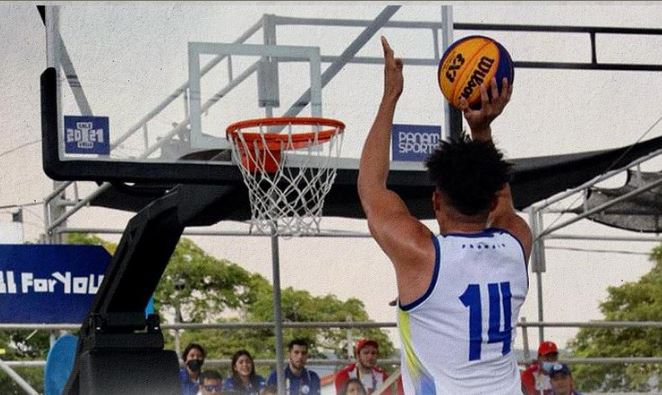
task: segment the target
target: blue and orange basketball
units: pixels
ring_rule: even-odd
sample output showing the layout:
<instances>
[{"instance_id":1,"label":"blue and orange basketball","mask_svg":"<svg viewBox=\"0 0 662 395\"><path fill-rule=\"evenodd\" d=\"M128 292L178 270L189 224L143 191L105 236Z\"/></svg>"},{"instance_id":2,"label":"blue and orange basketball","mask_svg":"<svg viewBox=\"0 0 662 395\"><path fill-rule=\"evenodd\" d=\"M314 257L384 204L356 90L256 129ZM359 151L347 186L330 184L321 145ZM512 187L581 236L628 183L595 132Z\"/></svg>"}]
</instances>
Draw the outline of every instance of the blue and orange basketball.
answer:
<instances>
[{"instance_id":1,"label":"blue and orange basketball","mask_svg":"<svg viewBox=\"0 0 662 395\"><path fill-rule=\"evenodd\" d=\"M507 50L495 40L484 36L469 36L455 42L447 49L441 59L438 69L438 83L444 96L452 106L459 108L461 98L465 98L472 108L480 107L480 86L485 85L489 86L491 79L495 77L500 91L503 77L506 77L510 85L514 80L514 69L511 57Z\"/></svg>"}]
</instances>

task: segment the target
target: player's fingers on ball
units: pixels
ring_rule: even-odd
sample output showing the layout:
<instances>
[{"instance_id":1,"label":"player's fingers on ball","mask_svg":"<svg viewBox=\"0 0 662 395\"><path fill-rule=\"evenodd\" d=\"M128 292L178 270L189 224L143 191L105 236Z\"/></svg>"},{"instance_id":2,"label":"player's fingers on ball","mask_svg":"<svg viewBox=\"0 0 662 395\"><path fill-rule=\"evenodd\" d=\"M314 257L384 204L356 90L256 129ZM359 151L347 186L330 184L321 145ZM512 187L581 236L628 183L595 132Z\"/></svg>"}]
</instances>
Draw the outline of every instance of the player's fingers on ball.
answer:
<instances>
[{"instance_id":1,"label":"player's fingers on ball","mask_svg":"<svg viewBox=\"0 0 662 395\"><path fill-rule=\"evenodd\" d=\"M489 105L489 96L487 92L487 88L485 85L481 85L480 88L481 104L482 108L488 108L485 106Z\"/></svg>"},{"instance_id":2,"label":"player's fingers on ball","mask_svg":"<svg viewBox=\"0 0 662 395\"><path fill-rule=\"evenodd\" d=\"M511 85L506 77L505 76L502 80L502 95L504 95L507 103L510 100L513 90Z\"/></svg>"},{"instance_id":3,"label":"player's fingers on ball","mask_svg":"<svg viewBox=\"0 0 662 395\"><path fill-rule=\"evenodd\" d=\"M459 104L459 108L462 112L467 113L469 110L469 106L467 101L463 96L460 100Z\"/></svg>"},{"instance_id":4,"label":"player's fingers on ball","mask_svg":"<svg viewBox=\"0 0 662 395\"><path fill-rule=\"evenodd\" d=\"M493 77L490 82L491 96L494 99L499 97L499 93L497 84L496 80L497 79Z\"/></svg>"}]
</instances>

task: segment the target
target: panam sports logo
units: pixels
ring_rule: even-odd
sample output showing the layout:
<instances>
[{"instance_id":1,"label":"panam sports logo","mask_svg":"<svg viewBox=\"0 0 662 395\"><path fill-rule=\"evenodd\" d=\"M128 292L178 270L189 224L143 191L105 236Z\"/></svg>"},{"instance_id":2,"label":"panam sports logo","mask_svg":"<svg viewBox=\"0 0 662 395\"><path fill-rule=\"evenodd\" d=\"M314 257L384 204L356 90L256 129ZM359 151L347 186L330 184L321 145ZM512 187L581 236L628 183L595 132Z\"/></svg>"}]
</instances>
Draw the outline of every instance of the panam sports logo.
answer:
<instances>
[{"instance_id":1,"label":"panam sports logo","mask_svg":"<svg viewBox=\"0 0 662 395\"><path fill-rule=\"evenodd\" d=\"M392 159L395 161L408 161L423 162L438 146L441 139L441 127L429 125L412 125L394 124L392 131Z\"/></svg>"}]
</instances>

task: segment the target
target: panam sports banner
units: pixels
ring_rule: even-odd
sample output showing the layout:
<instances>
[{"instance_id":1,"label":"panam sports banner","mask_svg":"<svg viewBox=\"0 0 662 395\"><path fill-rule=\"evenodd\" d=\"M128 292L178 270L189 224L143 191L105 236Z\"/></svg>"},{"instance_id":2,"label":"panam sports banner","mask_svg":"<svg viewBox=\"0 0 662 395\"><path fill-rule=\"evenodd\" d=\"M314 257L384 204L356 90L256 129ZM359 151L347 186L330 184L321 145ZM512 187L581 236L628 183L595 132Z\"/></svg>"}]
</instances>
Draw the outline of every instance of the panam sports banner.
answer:
<instances>
[{"instance_id":1,"label":"panam sports banner","mask_svg":"<svg viewBox=\"0 0 662 395\"><path fill-rule=\"evenodd\" d=\"M441 138L441 127L430 125L416 125L394 124L392 128L392 160L399 161L424 162L431 153L436 149L440 142Z\"/></svg>"},{"instance_id":2,"label":"panam sports banner","mask_svg":"<svg viewBox=\"0 0 662 395\"><path fill-rule=\"evenodd\" d=\"M111 259L110 255L102 246L76 245L20 245L0 245L0 323L78 323L82 322L103 279L104 272Z\"/></svg>"}]
</instances>

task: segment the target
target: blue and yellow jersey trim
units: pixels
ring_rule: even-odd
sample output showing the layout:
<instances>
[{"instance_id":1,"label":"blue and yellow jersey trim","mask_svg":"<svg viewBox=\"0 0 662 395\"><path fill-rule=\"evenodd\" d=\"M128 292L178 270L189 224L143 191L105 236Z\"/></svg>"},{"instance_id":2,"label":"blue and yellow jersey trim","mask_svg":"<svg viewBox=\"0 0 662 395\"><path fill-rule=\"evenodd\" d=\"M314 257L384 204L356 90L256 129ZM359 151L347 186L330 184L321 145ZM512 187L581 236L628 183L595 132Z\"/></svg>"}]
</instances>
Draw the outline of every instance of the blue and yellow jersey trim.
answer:
<instances>
[{"instance_id":1,"label":"blue and yellow jersey trim","mask_svg":"<svg viewBox=\"0 0 662 395\"><path fill-rule=\"evenodd\" d=\"M418 357L413 347L409 318L409 313L401 309L398 309L399 330L404 356L404 364L415 390L415 395L436 395L434 378L429 374Z\"/></svg>"}]
</instances>

